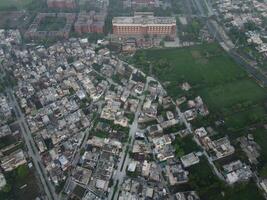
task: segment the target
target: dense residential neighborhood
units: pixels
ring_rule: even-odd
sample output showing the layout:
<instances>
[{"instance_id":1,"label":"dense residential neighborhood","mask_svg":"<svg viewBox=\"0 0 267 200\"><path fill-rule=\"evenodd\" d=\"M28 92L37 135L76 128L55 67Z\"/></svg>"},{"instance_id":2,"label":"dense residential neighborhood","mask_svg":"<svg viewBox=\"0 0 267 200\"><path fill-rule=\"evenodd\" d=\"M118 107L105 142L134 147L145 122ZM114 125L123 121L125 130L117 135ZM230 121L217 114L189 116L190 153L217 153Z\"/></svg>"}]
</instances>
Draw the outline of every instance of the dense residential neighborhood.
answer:
<instances>
[{"instance_id":1,"label":"dense residential neighborhood","mask_svg":"<svg viewBox=\"0 0 267 200\"><path fill-rule=\"evenodd\" d=\"M267 199L267 137L266 48L266 14L267 2L263 0L180 0L176 1L138 0L40 0L17 3L12 0L7 4L0 4L0 200L16 199L39 200L145 200L149 199L162 200L237 200L260 200Z\"/></svg>"}]
</instances>

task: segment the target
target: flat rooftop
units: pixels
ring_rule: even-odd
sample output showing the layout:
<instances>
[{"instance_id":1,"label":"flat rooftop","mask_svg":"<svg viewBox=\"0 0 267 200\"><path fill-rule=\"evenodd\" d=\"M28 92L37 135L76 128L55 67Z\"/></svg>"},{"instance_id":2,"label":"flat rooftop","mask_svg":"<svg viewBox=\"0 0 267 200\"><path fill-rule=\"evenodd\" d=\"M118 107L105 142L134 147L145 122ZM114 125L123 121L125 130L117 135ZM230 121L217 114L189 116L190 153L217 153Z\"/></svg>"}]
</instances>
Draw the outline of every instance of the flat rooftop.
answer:
<instances>
[{"instance_id":1,"label":"flat rooftop","mask_svg":"<svg viewBox=\"0 0 267 200\"><path fill-rule=\"evenodd\" d=\"M133 24L138 25L155 24L171 24L175 25L176 24L176 20L175 17L157 17L150 15L152 16L141 16L123 17L114 17L112 21L113 25L120 24L118 25L125 24Z\"/></svg>"}]
</instances>

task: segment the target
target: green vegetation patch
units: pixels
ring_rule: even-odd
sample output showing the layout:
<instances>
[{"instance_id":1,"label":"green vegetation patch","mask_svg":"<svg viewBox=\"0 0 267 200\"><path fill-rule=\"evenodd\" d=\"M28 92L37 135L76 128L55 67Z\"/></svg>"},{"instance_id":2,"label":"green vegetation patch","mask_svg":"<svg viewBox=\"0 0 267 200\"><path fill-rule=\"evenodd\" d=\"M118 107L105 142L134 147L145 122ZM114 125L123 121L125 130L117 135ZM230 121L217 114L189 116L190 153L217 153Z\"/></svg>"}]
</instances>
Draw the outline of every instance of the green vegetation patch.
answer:
<instances>
[{"instance_id":1,"label":"green vegetation patch","mask_svg":"<svg viewBox=\"0 0 267 200\"><path fill-rule=\"evenodd\" d=\"M231 108L235 105L242 104L249 104L251 105L256 104L262 102L266 99L266 91L258 86L254 81L246 78L246 79L235 80L230 82L225 81L225 83L220 84L205 88L201 89L199 94L204 96L205 101L209 106L209 108L213 110L220 109L220 107L227 108ZM239 106L242 107L242 105Z\"/></svg>"},{"instance_id":2,"label":"green vegetation patch","mask_svg":"<svg viewBox=\"0 0 267 200\"><path fill-rule=\"evenodd\" d=\"M178 136L176 136L176 137L172 144L173 144L177 156L180 157L184 155L192 152L196 152L200 150L200 149L197 145L193 140L191 136L187 136L184 138L182 138Z\"/></svg>"},{"instance_id":3,"label":"green vegetation patch","mask_svg":"<svg viewBox=\"0 0 267 200\"><path fill-rule=\"evenodd\" d=\"M4 189L0 191L0 200L13 199L21 200L25 200L34 199L40 195L40 191L37 182L38 181L35 176L33 170L29 169L27 165L21 165L16 169L10 172L4 174L7 181L7 184Z\"/></svg>"},{"instance_id":4,"label":"green vegetation patch","mask_svg":"<svg viewBox=\"0 0 267 200\"><path fill-rule=\"evenodd\" d=\"M242 112L233 113L229 116L226 116L225 118L225 122L228 127L231 127L235 129L239 129L244 128L245 125L249 125L256 124L263 122L266 118L266 111L260 106L252 106L254 107L250 107L248 110L240 111Z\"/></svg>"}]
</instances>

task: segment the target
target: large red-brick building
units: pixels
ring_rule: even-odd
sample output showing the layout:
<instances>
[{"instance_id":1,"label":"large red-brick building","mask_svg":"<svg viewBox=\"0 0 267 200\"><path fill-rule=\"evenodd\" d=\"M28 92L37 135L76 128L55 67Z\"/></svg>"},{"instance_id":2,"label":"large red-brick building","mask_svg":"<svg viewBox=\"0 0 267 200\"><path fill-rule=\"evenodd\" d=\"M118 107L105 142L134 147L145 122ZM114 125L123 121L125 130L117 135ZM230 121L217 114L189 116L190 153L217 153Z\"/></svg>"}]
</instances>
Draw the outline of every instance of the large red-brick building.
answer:
<instances>
[{"instance_id":1,"label":"large red-brick building","mask_svg":"<svg viewBox=\"0 0 267 200\"><path fill-rule=\"evenodd\" d=\"M76 32L80 34L85 33L103 33L104 31L105 20L106 14L104 13L97 13L93 11L92 11L88 13L80 13L78 16L77 20L74 25L74 28Z\"/></svg>"},{"instance_id":2,"label":"large red-brick building","mask_svg":"<svg viewBox=\"0 0 267 200\"><path fill-rule=\"evenodd\" d=\"M176 33L176 19L173 17L156 17L152 15L139 15L139 14L132 17L114 17L112 21L113 29L113 34L119 36L142 36L146 35L155 36L164 36L175 37Z\"/></svg>"}]
</instances>

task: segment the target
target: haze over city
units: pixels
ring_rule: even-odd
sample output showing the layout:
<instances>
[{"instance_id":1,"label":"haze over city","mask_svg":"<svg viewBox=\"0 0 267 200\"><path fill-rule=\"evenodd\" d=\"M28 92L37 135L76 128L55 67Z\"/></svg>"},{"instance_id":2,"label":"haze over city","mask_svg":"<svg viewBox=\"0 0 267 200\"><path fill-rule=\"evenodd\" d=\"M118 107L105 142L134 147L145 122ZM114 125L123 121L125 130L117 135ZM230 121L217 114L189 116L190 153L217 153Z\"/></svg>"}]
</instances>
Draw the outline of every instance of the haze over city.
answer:
<instances>
[{"instance_id":1,"label":"haze over city","mask_svg":"<svg viewBox=\"0 0 267 200\"><path fill-rule=\"evenodd\" d=\"M267 0L0 0L0 200L262 200L267 199L267 10Z\"/></svg>"}]
</instances>

